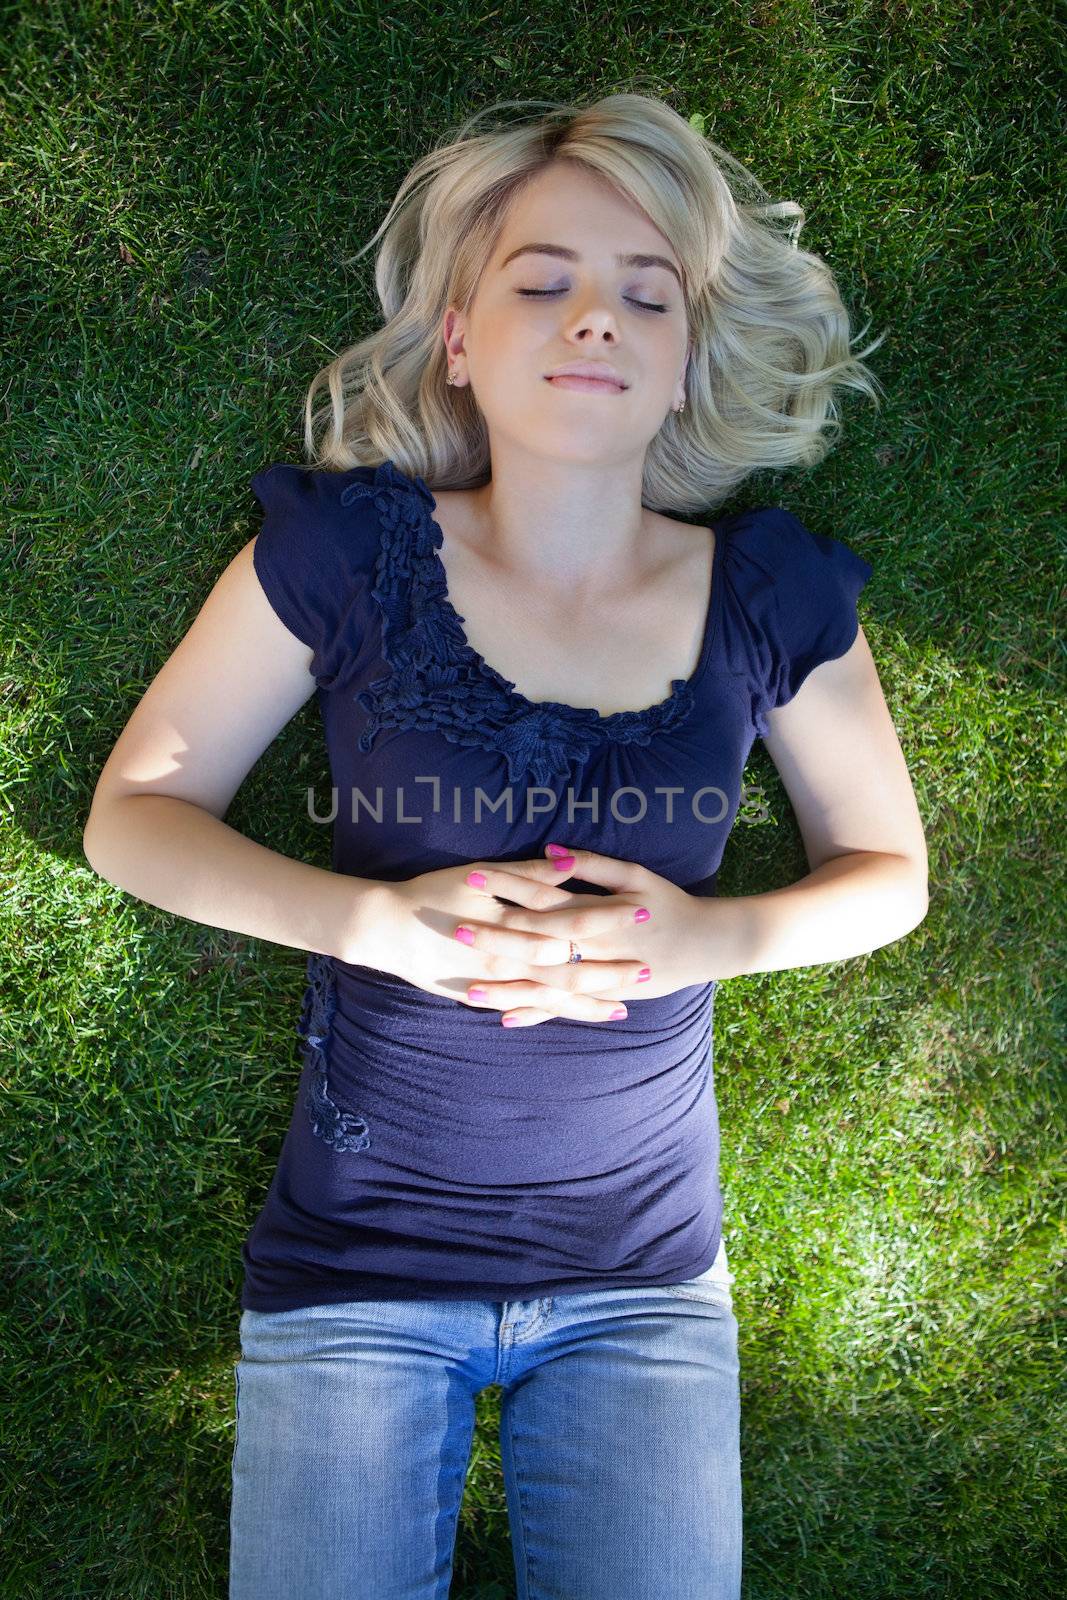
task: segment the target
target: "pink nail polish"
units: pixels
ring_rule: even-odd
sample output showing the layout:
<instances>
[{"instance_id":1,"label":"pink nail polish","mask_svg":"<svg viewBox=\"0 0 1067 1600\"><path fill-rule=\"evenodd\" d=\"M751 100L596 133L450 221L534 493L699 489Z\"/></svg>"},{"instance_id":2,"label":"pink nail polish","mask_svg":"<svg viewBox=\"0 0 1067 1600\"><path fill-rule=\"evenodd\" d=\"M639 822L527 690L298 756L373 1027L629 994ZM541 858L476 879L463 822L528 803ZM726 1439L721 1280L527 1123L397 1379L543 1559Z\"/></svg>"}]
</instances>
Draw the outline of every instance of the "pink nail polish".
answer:
<instances>
[{"instance_id":1,"label":"pink nail polish","mask_svg":"<svg viewBox=\"0 0 1067 1600\"><path fill-rule=\"evenodd\" d=\"M548 854L553 857L569 856L570 852L567 848L555 843L548 843L545 847Z\"/></svg>"},{"instance_id":2,"label":"pink nail polish","mask_svg":"<svg viewBox=\"0 0 1067 1600\"><path fill-rule=\"evenodd\" d=\"M502 1026L507 1027L518 1026L518 1018L506 1017L502 1019Z\"/></svg>"},{"instance_id":3,"label":"pink nail polish","mask_svg":"<svg viewBox=\"0 0 1067 1600\"><path fill-rule=\"evenodd\" d=\"M638 923L643 923L650 920L650 912L645 908L641 907L635 911L634 920Z\"/></svg>"},{"instance_id":4,"label":"pink nail polish","mask_svg":"<svg viewBox=\"0 0 1067 1600\"><path fill-rule=\"evenodd\" d=\"M650 977L650 970L647 966L640 969L637 979L638 982L647 981Z\"/></svg>"},{"instance_id":5,"label":"pink nail polish","mask_svg":"<svg viewBox=\"0 0 1067 1600\"><path fill-rule=\"evenodd\" d=\"M467 992L467 998L471 1000L483 1000L487 998L487 990L478 986L471 986Z\"/></svg>"},{"instance_id":6,"label":"pink nail polish","mask_svg":"<svg viewBox=\"0 0 1067 1600\"><path fill-rule=\"evenodd\" d=\"M613 1020L625 1018L628 1014L626 1009L624 1006L620 1006L611 1013L610 1019Z\"/></svg>"},{"instance_id":7,"label":"pink nail polish","mask_svg":"<svg viewBox=\"0 0 1067 1600\"><path fill-rule=\"evenodd\" d=\"M483 888L486 886L487 880L484 874L476 871L473 871L467 875L466 882L471 885L476 887Z\"/></svg>"},{"instance_id":8,"label":"pink nail polish","mask_svg":"<svg viewBox=\"0 0 1067 1600\"><path fill-rule=\"evenodd\" d=\"M473 945L474 941L474 931L467 927L462 926L455 929L455 938L468 945Z\"/></svg>"}]
</instances>

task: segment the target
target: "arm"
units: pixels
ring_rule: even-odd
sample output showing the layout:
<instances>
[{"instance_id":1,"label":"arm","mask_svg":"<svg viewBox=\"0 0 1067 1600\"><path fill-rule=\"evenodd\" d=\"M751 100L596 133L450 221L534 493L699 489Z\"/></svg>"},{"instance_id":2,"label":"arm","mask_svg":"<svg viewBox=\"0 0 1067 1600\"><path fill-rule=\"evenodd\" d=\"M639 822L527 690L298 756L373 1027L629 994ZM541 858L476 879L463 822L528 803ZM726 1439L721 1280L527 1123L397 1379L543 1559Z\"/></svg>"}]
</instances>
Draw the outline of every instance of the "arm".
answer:
<instances>
[{"instance_id":1,"label":"arm","mask_svg":"<svg viewBox=\"0 0 1067 1600\"><path fill-rule=\"evenodd\" d=\"M246 775L278 733L314 692L315 682L308 669L312 652L285 627L267 601L251 563L253 539L230 561L186 635L144 694L107 760L97 784L82 840L86 859L96 873L140 899L194 921L373 966L378 892L388 886L314 867L261 846L221 820Z\"/></svg>"},{"instance_id":2,"label":"arm","mask_svg":"<svg viewBox=\"0 0 1067 1600\"><path fill-rule=\"evenodd\" d=\"M143 793L94 802L82 847L95 873L141 900L199 923L250 935L302 950L325 953L353 963L374 966L373 943L377 881L333 873L286 856L253 841L199 805L169 795Z\"/></svg>"},{"instance_id":3,"label":"arm","mask_svg":"<svg viewBox=\"0 0 1067 1600\"><path fill-rule=\"evenodd\" d=\"M928 898L914 859L881 852L859 851L836 857L788 887L753 896L711 899L706 904L719 908L721 918L713 932L716 949L722 941L732 953L730 976L824 964L863 954L900 939L924 919Z\"/></svg>"},{"instance_id":4,"label":"arm","mask_svg":"<svg viewBox=\"0 0 1067 1600\"><path fill-rule=\"evenodd\" d=\"M781 777L799 825L811 871L791 886L752 896L711 898L705 904L709 972L736 975L822 964L869 952L902 938L922 921L928 908L928 864L925 837L911 781L863 629L847 653L814 669L791 702L769 713L765 745Z\"/></svg>"}]
</instances>

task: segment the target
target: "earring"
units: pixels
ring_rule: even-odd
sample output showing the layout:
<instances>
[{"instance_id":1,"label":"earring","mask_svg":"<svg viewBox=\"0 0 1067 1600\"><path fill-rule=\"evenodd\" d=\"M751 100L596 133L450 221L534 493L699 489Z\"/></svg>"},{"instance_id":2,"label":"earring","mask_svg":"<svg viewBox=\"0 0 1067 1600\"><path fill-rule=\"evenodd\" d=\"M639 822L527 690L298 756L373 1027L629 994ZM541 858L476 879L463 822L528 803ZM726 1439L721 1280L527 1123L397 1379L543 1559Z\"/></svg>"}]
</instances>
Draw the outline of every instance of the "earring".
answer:
<instances>
[{"instance_id":1,"label":"earring","mask_svg":"<svg viewBox=\"0 0 1067 1600\"><path fill-rule=\"evenodd\" d=\"M682 404L676 409L679 414L684 411L686 402L683 398Z\"/></svg>"},{"instance_id":2,"label":"earring","mask_svg":"<svg viewBox=\"0 0 1067 1600\"><path fill-rule=\"evenodd\" d=\"M450 370L447 377L447 382L450 386L455 384L455 377L452 371Z\"/></svg>"}]
</instances>

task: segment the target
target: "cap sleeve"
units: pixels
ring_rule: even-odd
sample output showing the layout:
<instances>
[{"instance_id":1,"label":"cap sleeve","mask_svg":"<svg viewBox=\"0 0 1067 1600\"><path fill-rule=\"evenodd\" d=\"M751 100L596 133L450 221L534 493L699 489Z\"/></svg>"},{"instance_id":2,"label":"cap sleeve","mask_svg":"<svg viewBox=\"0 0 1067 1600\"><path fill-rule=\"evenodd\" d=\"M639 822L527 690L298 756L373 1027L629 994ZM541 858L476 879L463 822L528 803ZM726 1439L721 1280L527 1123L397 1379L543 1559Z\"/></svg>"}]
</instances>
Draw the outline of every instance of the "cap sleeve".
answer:
<instances>
[{"instance_id":1,"label":"cap sleeve","mask_svg":"<svg viewBox=\"0 0 1067 1600\"><path fill-rule=\"evenodd\" d=\"M250 483L264 514L253 548L253 566L268 601L286 628L313 651L309 669L321 689L335 688L347 664L358 651L366 618L360 614L367 597L367 573L374 560L374 538L368 523L374 511L367 501L346 507L340 500L340 487L354 476L277 463L258 472Z\"/></svg>"},{"instance_id":2,"label":"cap sleeve","mask_svg":"<svg viewBox=\"0 0 1067 1600\"><path fill-rule=\"evenodd\" d=\"M768 733L767 713L790 702L816 666L847 653L859 630L858 596L874 571L870 564L841 540L809 529L794 514L780 507L763 507L741 515L730 535L726 568L736 670L746 670L753 687L753 719L758 737Z\"/></svg>"}]
</instances>

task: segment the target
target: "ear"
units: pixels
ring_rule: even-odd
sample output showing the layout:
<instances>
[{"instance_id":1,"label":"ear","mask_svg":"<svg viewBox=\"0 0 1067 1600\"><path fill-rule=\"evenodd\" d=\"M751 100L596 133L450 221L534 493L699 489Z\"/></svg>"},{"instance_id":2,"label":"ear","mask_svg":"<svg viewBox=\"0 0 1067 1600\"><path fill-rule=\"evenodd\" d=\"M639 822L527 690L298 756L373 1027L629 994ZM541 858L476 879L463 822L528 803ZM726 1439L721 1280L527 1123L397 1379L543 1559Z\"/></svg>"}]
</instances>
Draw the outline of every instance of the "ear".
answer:
<instances>
[{"instance_id":1,"label":"ear","mask_svg":"<svg viewBox=\"0 0 1067 1600\"><path fill-rule=\"evenodd\" d=\"M456 356L465 354L464 343L466 329L463 313L450 306L443 315L441 330L448 360Z\"/></svg>"},{"instance_id":2,"label":"ear","mask_svg":"<svg viewBox=\"0 0 1067 1600\"><path fill-rule=\"evenodd\" d=\"M689 366L693 348L693 342L690 340L687 345L686 356L682 372L679 379L679 387L681 391L681 399L684 400L685 396L685 385Z\"/></svg>"}]
</instances>

